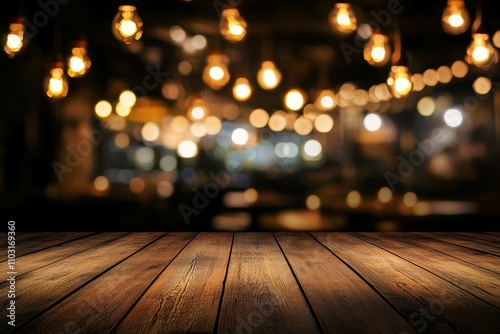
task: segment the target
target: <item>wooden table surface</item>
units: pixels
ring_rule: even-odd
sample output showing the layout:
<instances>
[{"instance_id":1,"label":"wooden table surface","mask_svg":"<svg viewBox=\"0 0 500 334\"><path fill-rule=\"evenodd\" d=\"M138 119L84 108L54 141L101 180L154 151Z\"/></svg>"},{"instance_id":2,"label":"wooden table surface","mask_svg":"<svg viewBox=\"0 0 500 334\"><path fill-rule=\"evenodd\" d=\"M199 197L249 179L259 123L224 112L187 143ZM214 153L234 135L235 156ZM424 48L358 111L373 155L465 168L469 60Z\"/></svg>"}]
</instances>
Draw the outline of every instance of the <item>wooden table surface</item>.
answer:
<instances>
[{"instance_id":1,"label":"wooden table surface","mask_svg":"<svg viewBox=\"0 0 500 334\"><path fill-rule=\"evenodd\" d=\"M15 327L8 324L7 312L9 283L4 279L2 283L2 307L1 333L243 333L396 333L497 333L500 325L500 233L436 232L353 233L325 232L312 233L298 232L179 232L39 233L16 233ZM0 245L7 250L5 232ZM0 263L7 273L7 260Z\"/></svg>"}]
</instances>

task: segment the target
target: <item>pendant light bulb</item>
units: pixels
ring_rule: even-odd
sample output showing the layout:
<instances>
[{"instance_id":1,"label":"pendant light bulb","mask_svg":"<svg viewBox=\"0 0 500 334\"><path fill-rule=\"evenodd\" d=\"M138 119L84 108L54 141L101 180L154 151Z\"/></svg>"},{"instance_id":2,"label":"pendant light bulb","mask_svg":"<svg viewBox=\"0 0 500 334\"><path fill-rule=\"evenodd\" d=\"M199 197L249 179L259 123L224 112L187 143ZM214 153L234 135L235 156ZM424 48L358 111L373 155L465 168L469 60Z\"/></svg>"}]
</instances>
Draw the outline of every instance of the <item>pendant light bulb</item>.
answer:
<instances>
[{"instance_id":1,"label":"pendant light bulb","mask_svg":"<svg viewBox=\"0 0 500 334\"><path fill-rule=\"evenodd\" d=\"M443 30L449 34L456 35L463 33L467 30L470 24L470 17L464 2L463 0L448 0L445 8L442 15L442 22Z\"/></svg>"},{"instance_id":2,"label":"pendant light bulb","mask_svg":"<svg viewBox=\"0 0 500 334\"><path fill-rule=\"evenodd\" d=\"M397 64L392 66L387 82L393 96L399 98L406 96L411 92L413 88L413 84L411 79L411 75L407 66Z\"/></svg>"},{"instance_id":3,"label":"pendant light bulb","mask_svg":"<svg viewBox=\"0 0 500 334\"><path fill-rule=\"evenodd\" d=\"M79 77L84 75L90 67L91 63L90 59L87 53L86 42L77 42L75 46L71 51L71 55L68 59L68 68L67 72L70 77Z\"/></svg>"},{"instance_id":4,"label":"pendant light bulb","mask_svg":"<svg viewBox=\"0 0 500 334\"><path fill-rule=\"evenodd\" d=\"M335 6L331 12L329 18L330 22L337 31L343 34L349 34L356 30L357 26L357 20L351 7L350 3L336 3Z\"/></svg>"},{"instance_id":5,"label":"pendant light bulb","mask_svg":"<svg viewBox=\"0 0 500 334\"><path fill-rule=\"evenodd\" d=\"M227 8L222 11L221 18L219 23L219 27L220 33L224 38L232 42L237 42L241 41L245 37L247 24L245 19L239 13L238 9L234 8Z\"/></svg>"},{"instance_id":6,"label":"pendant light bulb","mask_svg":"<svg viewBox=\"0 0 500 334\"><path fill-rule=\"evenodd\" d=\"M139 40L142 36L142 27L143 23L142 20L138 14L135 6L127 5L119 6L118 11L115 16L112 22L112 31L114 36L120 41L126 44L130 44L135 40Z\"/></svg>"},{"instance_id":7,"label":"pendant light bulb","mask_svg":"<svg viewBox=\"0 0 500 334\"><path fill-rule=\"evenodd\" d=\"M49 76L46 80L46 93L48 97L56 99L65 97L68 92L68 83L67 79L64 74L63 62L56 62L50 71Z\"/></svg>"},{"instance_id":8,"label":"pendant light bulb","mask_svg":"<svg viewBox=\"0 0 500 334\"><path fill-rule=\"evenodd\" d=\"M9 25L9 32L6 39L4 50L9 57L12 58L20 51L23 45L24 29L24 25L21 20L17 20L19 21L14 22Z\"/></svg>"},{"instance_id":9,"label":"pendant light bulb","mask_svg":"<svg viewBox=\"0 0 500 334\"><path fill-rule=\"evenodd\" d=\"M280 72L272 61L264 61L261 66L257 74L257 82L261 88L267 90L271 90L277 87L281 81L282 76Z\"/></svg>"},{"instance_id":10,"label":"pendant light bulb","mask_svg":"<svg viewBox=\"0 0 500 334\"><path fill-rule=\"evenodd\" d=\"M367 62L371 65L376 66L382 66L386 64L390 60L391 52L391 48L389 44L388 38L386 35L376 32L371 35L369 40L365 46L364 51L364 57Z\"/></svg>"}]
</instances>

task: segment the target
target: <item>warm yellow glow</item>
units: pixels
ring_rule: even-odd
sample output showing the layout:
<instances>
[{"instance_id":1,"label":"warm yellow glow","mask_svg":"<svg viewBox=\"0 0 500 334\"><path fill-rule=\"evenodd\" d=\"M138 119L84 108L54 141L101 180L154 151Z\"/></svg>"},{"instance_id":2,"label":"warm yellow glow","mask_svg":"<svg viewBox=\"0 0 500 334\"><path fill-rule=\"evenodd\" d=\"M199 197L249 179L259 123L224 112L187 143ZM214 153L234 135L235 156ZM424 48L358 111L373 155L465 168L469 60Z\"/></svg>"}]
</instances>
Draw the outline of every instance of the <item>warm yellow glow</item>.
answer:
<instances>
[{"instance_id":1,"label":"warm yellow glow","mask_svg":"<svg viewBox=\"0 0 500 334\"><path fill-rule=\"evenodd\" d=\"M413 90L416 91L421 91L425 88L425 84L424 79L422 74L418 73L411 75L411 80L413 84Z\"/></svg>"},{"instance_id":2,"label":"warm yellow glow","mask_svg":"<svg viewBox=\"0 0 500 334\"><path fill-rule=\"evenodd\" d=\"M190 131L192 135L198 138L200 138L206 135L207 131L205 124L200 122L193 122L190 127Z\"/></svg>"},{"instance_id":3,"label":"warm yellow glow","mask_svg":"<svg viewBox=\"0 0 500 334\"><path fill-rule=\"evenodd\" d=\"M382 120L378 114L372 113L370 113L365 116L363 123L367 131L373 132L376 131L380 129L382 124Z\"/></svg>"},{"instance_id":4,"label":"warm yellow glow","mask_svg":"<svg viewBox=\"0 0 500 334\"><path fill-rule=\"evenodd\" d=\"M9 32L5 43L4 50L10 58L14 57L16 53L20 51L23 45L24 31L24 24L20 23L11 23L9 26Z\"/></svg>"},{"instance_id":5,"label":"warm yellow glow","mask_svg":"<svg viewBox=\"0 0 500 334\"><path fill-rule=\"evenodd\" d=\"M349 207L354 208L356 208L360 206L361 204L362 198L359 192L355 190L353 190L349 192L346 197L346 203Z\"/></svg>"},{"instance_id":6,"label":"warm yellow glow","mask_svg":"<svg viewBox=\"0 0 500 334\"><path fill-rule=\"evenodd\" d=\"M145 183L143 179L139 177L134 177L130 182L129 186L131 191L134 193L138 194L144 191L145 189Z\"/></svg>"},{"instance_id":7,"label":"warm yellow glow","mask_svg":"<svg viewBox=\"0 0 500 334\"><path fill-rule=\"evenodd\" d=\"M189 122L187 118L185 116L179 115L174 117L173 117L170 123L170 129L175 133L180 134L184 133L188 130L189 126Z\"/></svg>"},{"instance_id":8,"label":"warm yellow glow","mask_svg":"<svg viewBox=\"0 0 500 334\"><path fill-rule=\"evenodd\" d=\"M256 189L252 188L249 188L245 190L243 194L244 200L248 203L254 203L257 201L258 197L258 193Z\"/></svg>"},{"instance_id":9,"label":"warm yellow glow","mask_svg":"<svg viewBox=\"0 0 500 334\"><path fill-rule=\"evenodd\" d=\"M184 60L179 63L177 68L180 74L187 76L188 75L192 72L192 65L189 61L185 60Z\"/></svg>"},{"instance_id":10,"label":"warm yellow glow","mask_svg":"<svg viewBox=\"0 0 500 334\"><path fill-rule=\"evenodd\" d=\"M428 69L424 71L423 76L424 82L426 86L430 86L431 87L437 85L439 81L438 80L438 75L436 70L432 69Z\"/></svg>"},{"instance_id":11,"label":"warm yellow glow","mask_svg":"<svg viewBox=\"0 0 500 334\"><path fill-rule=\"evenodd\" d=\"M121 117L126 117L130 114L131 110L132 109L124 105L119 102L116 105L115 110L117 115Z\"/></svg>"},{"instance_id":12,"label":"warm yellow glow","mask_svg":"<svg viewBox=\"0 0 500 334\"><path fill-rule=\"evenodd\" d=\"M207 63L203 71L202 77L204 82L211 88L215 90L218 90L224 87L229 81L230 77L227 66L223 61L222 55L217 53L211 54L207 57Z\"/></svg>"},{"instance_id":13,"label":"warm yellow glow","mask_svg":"<svg viewBox=\"0 0 500 334\"><path fill-rule=\"evenodd\" d=\"M442 24L444 31L450 34L460 34L464 32L468 29L470 23L470 19L469 14L466 8L463 0L448 0L447 5L444 10L442 16Z\"/></svg>"},{"instance_id":14,"label":"warm yellow glow","mask_svg":"<svg viewBox=\"0 0 500 334\"><path fill-rule=\"evenodd\" d=\"M148 122L142 127L141 132L142 138L147 141L152 142L156 141L159 138L160 134L160 129L158 125L157 124L152 122Z\"/></svg>"},{"instance_id":15,"label":"warm yellow glow","mask_svg":"<svg viewBox=\"0 0 500 334\"><path fill-rule=\"evenodd\" d=\"M112 106L108 101L102 100L103 101L99 101L95 106L95 112L97 116L101 118L105 118L111 115L112 111Z\"/></svg>"},{"instance_id":16,"label":"warm yellow glow","mask_svg":"<svg viewBox=\"0 0 500 334\"><path fill-rule=\"evenodd\" d=\"M323 133L327 133L331 131L334 125L334 121L332 117L330 115L326 114L322 114L317 117L314 122L314 126L317 131Z\"/></svg>"},{"instance_id":17,"label":"warm yellow glow","mask_svg":"<svg viewBox=\"0 0 500 334\"><path fill-rule=\"evenodd\" d=\"M219 29L222 36L228 40L232 42L237 42L243 40L246 34L246 30L247 24L244 18L239 13L238 9L234 8L228 8L223 10L219 24Z\"/></svg>"},{"instance_id":18,"label":"warm yellow glow","mask_svg":"<svg viewBox=\"0 0 500 334\"><path fill-rule=\"evenodd\" d=\"M244 145L248 142L249 138L249 134L248 133L245 129L241 128L237 128L232 132L231 139L234 144L239 145Z\"/></svg>"},{"instance_id":19,"label":"warm yellow glow","mask_svg":"<svg viewBox=\"0 0 500 334\"><path fill-rule=\"evenodd\" d=\"M381 187L383 188L380 188L377 194L377 196L378 200L382 203L387 203L391 201L393 196L391 191L390 188L386 187Z\"/></svg>"},{"instance_id":20,"label":"warm yellow glow","mask_svg":"<svg viewBox=\"0 0 500 334\"><path fill-rule=\"evenodd\" d=\"M277 132L281 131L285 129L287 123L285 115L286 115L285 112L279 110L274 113L273 113L269 119L268 125L271 130Z\"/></svg>"},{"instance_id":21,"label":"warm yellow glow","mask_svg":"<svg viewBox=\"0 0 500 334\"><path fill-rule=\"evenodd\" d=\"M297 111L303 107L306 101L305 97L305 93L298 89L292 89L286 93L284 101L286 107L291 110L296 111Z\"/></svg>"},{"instance_id":22,"label":"warm yellow glow","mask_svg":"<svg viewBox=\"0 0 500 334\"><path fill-rule=\"evenodd\" d=\"M492 41L495 47L500 48L500 30L497 30L494 34L492 38Z\"/></svg>"},{"instance_id":23,"label":"warm yellow glow","mask_svg":"<svg viewBox=\"0 0 500 334\"><path fill-rule=\"evenodd\" d=\"M206 38L202 35L194 35L191 41L194 48L198 50L202 50L206 47L207 43L207 42Z\"/></svg>"},{"instance_id":24,"label":"warm yellow glow","mask_svg":"<svg viewBox=\"0 0 500 334\"><path fill-rule=\"evenodd\" d=\"M382 34L378 33L373 33L364 48L364 57L367 62L371 65L378 66L382 66L386 64L389 60L391 55L391 48L389 44L388 37Z\"/></svg>"},{"instance_id":25,"label":"warm yellow glow","mask_svg":"<svg viewBox=\"0 0 500 334\"><path fill-rule=\"evenodd\" d=\"M185 30L181 27L177 25L175 25L169 28L169 34L171 39L175 42L179 44L183 42L186 38L186 34Z\"/></svg>"},{"instance_id":26,"label":"warm yellow glow","mask_svg":"<svg viewBox=\"0 0 500 334\"><path fill-rule=\"evenodd\" d=\"M68 75L71 77L78 77L84 75L90 67L91 62L87 54L87 49L82 46L80 47L76 47L71 50L72 54L69 58L68 63Z\"/></svg>"},{"instance_id":27,"label":"warm yellow glow","mask_svg":"<svg viewBox=\"0 0 500 334\"><path fill-rule=\"evenodd\" d=\"M198 147L196 143L190 140L185 140L181 142L180 142L177 148L177 151L178 155L182 158L192 158L198 155Z\"/></svg>"},{"instance_id":28,"label":"warm yellow glow","mask_svg":"<svg viewBox=\"0 0 500 334\"><path fill-rule=\"evenodd\" d=\"M451 69L453 76L457 77L458 78L462 78L466 76L468 72L468 65L464 62L460 60L453 62Z\"/></svg>"},{"instance_id":29,"label":"warm yellow glow","mask_svg":"<svg viewBox=\"0 0 500 334\"><path fill-rule=\"evenodd\" d=\"M269 116L267 112L263 109L257 109L253 110L249 117L249 121L252 126L256 128L262 128L266 126L269 120Z\"/></svg>"},{"instance_id":30,"label":"warm yellow glow","mask_svg":"<svg viewBox=\"0 0 500 334\"><path fill-rule=\"evenodd\" d=\"M68 83L63 71L62 67L56 67L50 70L50 77L48 80L47 89L46 93L48 97L53 98L61 98L66 96L68 91Z\"/></svg>"},{"instance_id":31,"label":"warm yellow glow","mask_svg":"<svg viewBox=\"0 0 500 334\"><path fill-rule=\"evenodd\" d=\"M304 116L301 116L295 120L294 125L294 129L297 134L302 135L308 135L313 129L313 122Z\"/></svg>"},{"instance_id":32,"label":"warm yellow glow","mask_svg":"<svg viewBox=\"0 0 500 334\"><path fill-rule=\"evenodd\" d=\"M387 80L387 83L394 97L398 98L403 97L409 94L412 90L413 85L411 80L411 76L406 66L401 66L395 65L391 67L391 71Z\"/></svg>"},{"instance_id":33,"label":"warm yellow glow","mask_svg":"<svg viewBox=\"0 0 500 334\"><path fill-rule=\"evenodd\" d=\"M330 22L334 27L337 31L343 34L348 34L356 30L357 26L357 21L355 16L349 3L336 3L335 6L331 12L329 18Z\"/></svg>"},{"instance_id":34,"label":"warm yellow glow","mask_svg":"<svg viewBox=\"0 0 500 334\"><path fill-rule=\"evenodd\" d=\"M303 147L303 151L306 157L309 157L314 158L320 156L322 152L322 147L320 143L316 140L312 139L306 142Z\"/></svg>"},{"instance_id":35,"label":"warm yellow glow","mask_svg":"<svg viewBox=\"0 0 500 334\"><path fill-rule=\"evenodd\" d=\"M257 79L259 86L263 89L267 90L271 90L277 87L281 81L282 76L280 72L272 61L264 61L261 66L257 74Z\"/></svg>"},{"instance_id":36,"label":"warm yellow glow","mask_svg":"<svg viewBox=\"0 0 500 334\"><path fill-rule=\"evenodd\" d=\"M425 116L429 116L433 114L436 108L436 104L435 100L431 97L423 97L418 101L417 105L417 109L420 115Z\"/></svg>"},{"instance_id":37,"label":"warm yellow glow","mask_svg":"<svg viewBox=\"0 0 500 334\"><path fill-rule=\"evenodd\" d=\"M474 91L478 94L484 95L489 93L492 87L492 83L490 79L486 77L478 77L473 83L473 87Z\"/></svg>"},{"instance_id":38,"label":"warm yellow glow","mask_svg":"<svg viewBox=\"0 0 500 334\"><path fill-rule=\"evenodd\" d=\"M158 182L156 189L157 193L160 197L166 198L171 196L172 195L174 191L174 187L171 182L163 180L163 181Z\"/></svg>"},{"instance_id":39,"label":"warm yellow glow","mask_svg":"<svg viewBox=\"0 0 500 334\"><path fill-rule=\"evenodd\" d=\"M233 96L236 100L241 101L245 101L249 99L252 93L252 88L247 78L241 77L236 80L234 85L233 88Z\"/></svg>"},{"instance_id":40,"label":"warm yellow glow","mask_svg":"<svg viewBox=\"0 0 500 334\"><path fill-rule=\"evenodd\" d=\"M214 116L210 116L208 117L207 117L204 123L206 129L206 133L209 135L216 135L220 132L222 127L222 123L220 119L218 117Z\"/></svg>"},{"instance_id":41,"label":"warm yellow glow","mask_svg":"<svg viewBox=\"0 0 500 334\"><path fill-rule=\"evenodd\" d=\"M316 195L309 195L306 200L306 207L310 210L318 210L321 206L321 202L320 198Z\"/></svg>"},{"instance_id":42,"label":"warm yellow glow","mask_svg":"<svg viewBox=\"0 0 500 334\"><path fill-rule=\"evenodd\" d=\"M314 105L317 108L321 110L330 110L334 108L336 104L335 99L335 94L332 90L326 89L328 90L321 90L317 96Z\"/></svg>"},{"instance_id":43,"label":"warm yellow glow","mask_svg":"<svg viewBox=\"0 0 500 334\"><path fill-rule=\"evenodd\" d=\"M205 105L203 101L204 100L198 99L193 102L193 103L188 111L188 116L191 120L196 121L198 121L202 120L208 116L208 110Z\"/></svg>"},{"instance_id":44,"label":"warm yellow glow","mask_svg":"<svg viewBox=\"0 0 500 334\"><path fill-rule=\"evenodd\" d=\"M116 147L123 149L128 147L130 142L130 140L129 136L125 133L121 132L121 133L116 134L114 138L114 143Z\"/></svg>"},{"instance_id":45,"label":"warm yellow glow","mask_svg":"<svg viewBox=\"0 0 500 334\"><path fill-rule=\"evenodd\" d=\"M431 212L431 207L429 203L424 201L418 201L413 208L413 211L415 215L420 216L425 216L430 214Z\"/></svg>"},{"instance_id":46,"label":"warm yellow glow","mask_svg":"<svg viewBox=\"0 0 500 334\"><path fill-rule=\"evenodd\" d=\"M305 106L303 110L303 115L309 119L314 120L322 113L322 110L319 109L313 104L310 103L306 105Z\"/></svg>"},{"instance_id":47,"label":"warm yellow glow","mask_svg":"<svg viewBox=\"0 0 500 334\"><path fill-rule=\"evenodd\" d=\"M119 95L119 102L126 107L131 108L135 105L137 99L135 94L132 91L126 90Z\"/></svg>"},{"instance_id":48,"label":"warm yellow glow","mask_svg":"<svg viewBox=\"0 0 500 334\"><path fill-rule=\"evenodd\" d=\"M452 80L453 76L453 75L450 68L447 66L440 66L437 70L438 81L441 83L448 83Z\"/></svg>"},{"instance_id":49,"label":"warm yellow glow","mask_svg":"<svg viewBox=\"0 0 500 334\"><path fill-rule=\"evenodd\" d=\"M469 64L474 65L478 67L487 67L498 60L497 52L493 47L489 39L489 34L484 34L474 33L472 42L469 45L467 49L467 54L465 59Z\"/></svg>"},{"instance_id":50,"label":"warm yellow glow","mask_svg":"<svg viewBox=\"0 0 500 334\"><path fill-rule=\"evenodd\" d=\"M412 192L406 192L402 199L403 204L408 207L414 207L418 200L418 198L416 194Z\"/></svg>"},{"instance_id":51,"label":"warm yellow glow","mask_svg":"<svg viewBox=\"0 0 500 334\"><path fill-rule=\"evenodd\" d=\"M120 41L126 44L130 44L135 40L139 40L142 35L142 20L136 11L136 6L124 5L118 8L118 11L113 20L112 25L112 31L114 36Z\"/></svg>"},{"instance_id":52,"label":"warm yellow glow","mask_svg":"<svg viewBox=\"0 0 500 334\"><path fill-rule=\"evenodd\" d=\"M107 178L104 176L99 176L95 178L93 184L95 189L101 191L106 191L109 187L110 184L108 178Z\"/></svg>"}]
</instances>

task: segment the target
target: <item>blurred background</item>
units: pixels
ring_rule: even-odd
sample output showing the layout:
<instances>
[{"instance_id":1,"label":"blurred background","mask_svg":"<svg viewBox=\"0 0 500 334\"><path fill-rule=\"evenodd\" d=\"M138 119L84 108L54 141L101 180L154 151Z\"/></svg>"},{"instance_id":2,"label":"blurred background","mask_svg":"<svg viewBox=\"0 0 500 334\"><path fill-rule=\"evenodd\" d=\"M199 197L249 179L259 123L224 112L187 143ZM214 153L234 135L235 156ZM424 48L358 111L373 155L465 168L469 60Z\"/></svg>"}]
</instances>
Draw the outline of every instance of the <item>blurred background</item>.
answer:
<instances>
[{"instance_id":1,"label":"blurred background","mask_svg":"<svg viewBox=\"0 0 500 334\"><path fill-rule=\"evenodd\" d=\"M0 24L3 53L0 57L0 210L4 218L17 221L18 230L117 231L160 230L255 231L259 230L398 231L498 230L500 190L500 73L497 65L500 42L500 19L491 1L414 1L404 0L300 1L226 0L116 1L45 0L12 2L0 12Z\"/></svg>"}]
</instances>

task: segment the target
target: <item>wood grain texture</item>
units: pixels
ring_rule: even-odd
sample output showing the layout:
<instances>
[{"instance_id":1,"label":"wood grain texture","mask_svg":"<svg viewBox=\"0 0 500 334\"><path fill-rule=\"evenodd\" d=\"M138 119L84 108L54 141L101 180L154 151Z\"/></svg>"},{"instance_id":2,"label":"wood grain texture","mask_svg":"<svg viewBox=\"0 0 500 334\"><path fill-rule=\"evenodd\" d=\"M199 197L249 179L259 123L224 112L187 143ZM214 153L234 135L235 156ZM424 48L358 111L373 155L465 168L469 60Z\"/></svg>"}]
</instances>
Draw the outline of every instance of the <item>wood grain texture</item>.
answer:
<instances>
[{"instance_id":1,"label":"wood grain texture","mask_svg":"<svg viewBox=\"0 0 500 334\"><path fill-rule=\"evenodd\" d=\"M416 238L420 237L420 241L422 246L427 248L431 248L449 255L455 257L460 254L459 260L460 259L469 263L500 274L500 258L492 253L493 249L489 252L485 251L491 246L479 245L475 242L446 235L440 235L433 233L425 233L415 232L410 234ZM478 249L483 247L483 250Z\"/></svg>"},{"instance_id":2,"label":"wood grain texture","mask_svg":"<svg viewBox=\"0 0 500 334\"><path fill-rule=\"evenodd\" d=\"M57 245L63 244L69 241L73 240L94 234L93 232L69 232L45 233L40 233L40 235L33 233L28 234L27 237L22 237L23 233L16 233L16 257L20 257L27 254L51 247ZM2 243L0 246L3 246L2 249L6 249L6 242L7 234L4 235L6 236L2 238L3 245ZM6 260L2 258L3 262Z\"/></svg>"},{"instance_id":3,"label":"wood grain texture","mask_svg":"<svg viewBox=\"0 0 500 334\"><path fill-rule=\"evenodd\" d=\"M16 313L16 326L20 326L35 316L95 277L148 244L166 233L150 232L152 233L134 233L123 237L96 248L84 251L46 267L35 270L18 278L16 282L18 293L16 300L16 305L23 305L24 309ZM13 329L3 320L0 324L0 332L5 333ZM1 303L1 308L6 309L9 299L4 299Z\"/></svg>"},{"instance_id":4,"label":"wood grain texture","mask_svg":"<svg viewBox=\"0 0 500 334\"><path fill-rule=\"evenodd\" d=\"M305 299L281 251L271 233L247 232L245 233L236 233L233 247L222 304L218 327L218 333L224 334L231 333L304 333L313 334L319 331Z\"/></svg>"},{"instance_id":5,"label":"wood grain texture","mask_svg":"<svg viewBox=\"0 0 500 334\"><path fill-rule=\"evenodd\" d=\"M465 247L496 255L496 256L500 256L500 244L493 245L486 243L481 242L482 240L477 237L473 238L475 239L465 237L455 233L433 232L435 233L423 232L416 232L415 234L435 239L443 242L451 243Z\"/></svg>"},{"instance_id":6,"label":"wood grain texture","mask_svg":"<svg viewBox=\"0 0 500 334\"><path fill-rule=\"evenodd\" d=\"M398 333L402 331L409 333L417 332L365 282L348 267L324 247L307 234L287 233L275 233L278 241L323 328L326 333L363 333L370 327L369 333Z\"/></svg>"},{"instance_id":7,"label":"wood grain texture","mask_svg":"<svg viewBox=\"0 0 500 334\"><path fill-rule=\"evenodd\" d=\"M397 309L407 318L409 323L419 332L427 331L438 333L494 333L500 326L500 311L485 302L429 272L412 264L401 258L354 236L343 233L331 233L325 234L311 233L316 238L348 264L363 277Z\"/></svg>"},{"instance_id":8,"label":"wood grain texture","mask_svg":"<svg viewBox=\"0 0 500 334\"><path fill-rule=\"evenodd\" d=\"M387 250L423 268L471 293L499 309L500 309L500 276L492 272L476 266L472 266L468 263L460 260L460 253L455 254L457 257L452 257L446 254L424 247L419 243L418 239L404 233L357 233L355 235L372 243L383 249Z\"/></svg>"},{"instance_id":9,"label":"wood grain texture","mask_svg":"<svg viewBox=\"0 0 500 334\"><path fill-rule=\"evenodd\" d=\"M214 329L232 242L232 233L199 233L172 262L142 297L118 327L115 333L211 333Z\"/></svg>"},{"instance_id":10,"label":"wood grain texture","mask_svg":"<svg viewBox=\"0 0 500 334\"><path fill-rule=\"evenodd\" d=\"M165 236L144 248L76 292L46 312L22 329L23 333L46 333L50 332L59 333L69 332L90 333L109 333L113 328L146 290L153 281L170 262L196 234L192 232L177 232Z\"/></svg>"},{"instance_id":11,"label":"wood grain texture","mask_svg":"<svg viewBox=\"0 0 500 334\"><path fill-rule=\"evenodd\" d=\"M125 232L114 232L112 233L105 233L88 236L84 238L78 239L59 245L54 246L47 249L28 254L29 255L22 256L17 259L17 266L18 276L20 276L42 267L50 266L51 264L74 255L80 252L97 247L101 244L104 244L112 240L120 237L126 234Z\"/></svg>"}]
</instances>

